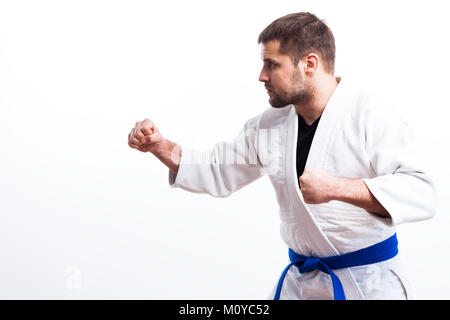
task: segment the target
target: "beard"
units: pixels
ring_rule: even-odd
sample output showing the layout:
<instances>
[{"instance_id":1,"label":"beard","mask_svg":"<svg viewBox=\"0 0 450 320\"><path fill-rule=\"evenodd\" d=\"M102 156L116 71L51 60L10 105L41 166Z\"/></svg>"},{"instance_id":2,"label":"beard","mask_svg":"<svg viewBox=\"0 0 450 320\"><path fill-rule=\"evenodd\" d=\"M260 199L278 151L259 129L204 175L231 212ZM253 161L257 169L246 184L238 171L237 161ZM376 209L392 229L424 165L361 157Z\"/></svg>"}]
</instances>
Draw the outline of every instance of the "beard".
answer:
<instances>
[{"instance_id":1,"label":"beard","mask_svg":"<svg viewBox=\"0 0 450 320\"><path fill-rule=\"evenodd\" d=\"M272 107L277 108L281 108L291 104L300 105L305 105L309 103L313 100L314 94L314 89L310 86L306 84L303 80L301 73L297 71L293 75L291 79L291 83L293 88L289 91L284 90L276 91L275 88L271 88L272 92L269 101Z\"/></svg>"}]
</instances>

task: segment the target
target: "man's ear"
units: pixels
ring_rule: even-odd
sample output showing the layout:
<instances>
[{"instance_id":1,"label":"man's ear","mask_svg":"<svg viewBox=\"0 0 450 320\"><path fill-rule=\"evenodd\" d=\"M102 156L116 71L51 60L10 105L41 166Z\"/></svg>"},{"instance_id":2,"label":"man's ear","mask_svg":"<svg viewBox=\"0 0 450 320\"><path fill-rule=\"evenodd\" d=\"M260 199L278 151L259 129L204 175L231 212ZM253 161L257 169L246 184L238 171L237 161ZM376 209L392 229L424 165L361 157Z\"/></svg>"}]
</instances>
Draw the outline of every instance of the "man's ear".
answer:
<instances>
[{"instance_id":1,"label":"man's ear","mask_svg":"<svg viewBox=\"0 0 450 320\"><path fill-rule=\"evenodd\" d=\"M302 66L299 65L299 67L302 67L305 73L306 74L311 73L315 73L317 70L319 66L319 57L317 54L313 53L310 53L298 62L300 63L298 64L302 63Z\"/></svg>"}]
</instances>

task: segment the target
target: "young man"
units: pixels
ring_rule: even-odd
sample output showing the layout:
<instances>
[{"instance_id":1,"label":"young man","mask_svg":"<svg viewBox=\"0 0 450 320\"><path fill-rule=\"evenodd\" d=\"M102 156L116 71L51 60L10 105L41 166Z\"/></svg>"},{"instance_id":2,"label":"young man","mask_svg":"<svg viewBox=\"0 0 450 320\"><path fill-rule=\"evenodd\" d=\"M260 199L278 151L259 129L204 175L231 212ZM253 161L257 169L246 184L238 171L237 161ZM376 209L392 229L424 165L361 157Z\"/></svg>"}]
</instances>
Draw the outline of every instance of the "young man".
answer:
<instances>
[{"instance_id":1,"label":"young man","mask_svg":"<svg viewBox=\"0 0 450 320\"><path fill-rule=\"evenodd\" d=\"M280 208L281 236L289 248L290 264L284 271L271 296L276 299L399 299L411 298L397 252L396 225L430 218L435 214L436 198L433 184L417 163L410 130L398 115L363 92L355 89L351 82L334 76L335 47L334 38L329 28L312 13L295 13L280 18L271 23L259 36L264 64L259 79L267 89L271 106L261 114L247 121L238 137L232 143L219 142L208 152L201 152L181 147L163 137L152 121L147 119L136 123L128 138L129 146L144 152L151 152L169 167L169 182L172 187L179 187L192 192L207 193L217 197L225 197L267 173L274 187Z\"/></svg>"}]
</instances>

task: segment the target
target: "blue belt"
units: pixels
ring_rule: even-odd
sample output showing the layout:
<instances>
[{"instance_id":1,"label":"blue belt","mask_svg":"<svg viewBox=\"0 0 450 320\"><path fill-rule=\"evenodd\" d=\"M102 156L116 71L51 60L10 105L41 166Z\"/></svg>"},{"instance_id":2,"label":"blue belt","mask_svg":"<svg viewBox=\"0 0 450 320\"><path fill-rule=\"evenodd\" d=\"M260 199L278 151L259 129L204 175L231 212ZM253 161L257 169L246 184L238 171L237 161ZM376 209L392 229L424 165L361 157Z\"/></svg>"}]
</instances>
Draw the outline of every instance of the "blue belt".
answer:
<instances>
[{"instance_id":1,"label":"blue belt","mask_svg":"<svg viewBox=\"0 0 450 320\"><path fill-rule=\"evenodd\" d=\"M285 268L279 280L275 295L274 300L279 300L284 279L290 267L294 265L299 269L300 273L310 272L317 269L330 275L332 281L335 300L345 300L346 298L342 285L339 279L332 270L370 264L376 263L390 259L397 255L398 251L398 241L395 233L393 236L381 242L365 248L352 252L340 255L321 258L315 257L308 257L295 253L293 250L289 249L289 255L291 263Z\"/></svg>"}]
</instances>

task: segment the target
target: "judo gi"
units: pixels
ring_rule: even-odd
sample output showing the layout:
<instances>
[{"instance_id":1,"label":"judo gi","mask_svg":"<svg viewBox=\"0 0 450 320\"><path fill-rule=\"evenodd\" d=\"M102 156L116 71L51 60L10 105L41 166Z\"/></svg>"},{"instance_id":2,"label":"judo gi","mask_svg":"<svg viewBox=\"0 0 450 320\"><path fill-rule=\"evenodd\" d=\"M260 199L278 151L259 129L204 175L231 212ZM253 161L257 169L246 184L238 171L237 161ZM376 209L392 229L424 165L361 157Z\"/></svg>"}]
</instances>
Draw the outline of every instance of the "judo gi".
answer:
<instances>
[{"instance_id":1,"label":"judo gi","mask_svg":"<svg viewBox=\"0 0 450 320\"><path fill-rule=\"evenodd\" d=\"M279 207L281 237L290 249L303 256L327 257L349 253L378 243L396 234L396 225L432 218L436 210L436 193L432 182L420 163L411 129L398 112L374 98L353 81L342 78L325 107L318 123L306 161L306 167L327 170L332 176L362 179L375 197L389 213L392 218L384 218L348 203L337 201L319 204L306 204L299 187L296 164L298 124L296 110L292 104L281 108L270 108L247 121L237 137L232 141L218 142L211 150L203 151L182 147L182 154L177 175L169 170L169 185L198 193L207 193L215 197L226 197L267 173L274 188ZM335 270L344 290L347 299L405 299L413 297L400 258L401 253L391 259L373 264ZM333 299L333 286L329 275L318 270L302 273L293 267L286 273L280 299ZM276 284L268 297L273 298Z\"/></svg>"}]
</instances>

